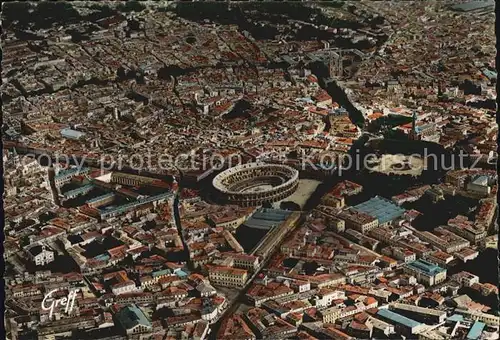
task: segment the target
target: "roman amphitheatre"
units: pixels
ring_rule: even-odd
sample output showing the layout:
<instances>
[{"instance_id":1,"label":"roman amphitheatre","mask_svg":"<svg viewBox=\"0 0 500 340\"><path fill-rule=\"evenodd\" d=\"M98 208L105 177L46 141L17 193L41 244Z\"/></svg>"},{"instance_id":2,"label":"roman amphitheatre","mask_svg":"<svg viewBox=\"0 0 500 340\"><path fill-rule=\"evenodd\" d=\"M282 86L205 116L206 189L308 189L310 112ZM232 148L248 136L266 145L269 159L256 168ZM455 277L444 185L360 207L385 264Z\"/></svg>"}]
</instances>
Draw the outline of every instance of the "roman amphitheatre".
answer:
<instances>
[{"instance_id":1,"label":"roman amphitheatre","mask_svg":"<svg viewBox=\"0 0 500 340\"><path fill-rule=\"evenodd\" d=\"M270 203L279 201L293 194L297 189L299 182L299 172L295 169L286 165L261 163L247 163L230 168L220 173L214 178L212 183L214 187L225 200L231 204L236 204L245 207L262 205L267 202Z\"/></svg>"}]
</instances>

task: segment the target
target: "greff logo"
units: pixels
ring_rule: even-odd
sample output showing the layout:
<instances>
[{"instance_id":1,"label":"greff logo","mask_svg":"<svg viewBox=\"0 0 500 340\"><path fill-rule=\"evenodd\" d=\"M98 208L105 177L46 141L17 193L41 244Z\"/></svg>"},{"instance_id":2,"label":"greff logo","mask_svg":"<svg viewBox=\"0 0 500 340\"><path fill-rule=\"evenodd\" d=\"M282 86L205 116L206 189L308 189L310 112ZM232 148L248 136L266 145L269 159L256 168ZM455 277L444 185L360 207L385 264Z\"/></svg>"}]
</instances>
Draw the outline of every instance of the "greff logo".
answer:
<instances>
[{"instance_id":1,"label":"greff logo","mask_svg":"<svg viewBox=\"0 0 500 340\"><path fill-rule=\"evenodd\" d=\"M52 294L60 289L56 289L52 290L46 294L42 302L41 306L43 311L49 311L49 318L53 318L52 317L54 310L57 306L65 306L64 313L70 313L73 309L77 293L80 289L76 289L69 292L67 296L60 299L53 299Z\"/></svg>"}]
</instances>

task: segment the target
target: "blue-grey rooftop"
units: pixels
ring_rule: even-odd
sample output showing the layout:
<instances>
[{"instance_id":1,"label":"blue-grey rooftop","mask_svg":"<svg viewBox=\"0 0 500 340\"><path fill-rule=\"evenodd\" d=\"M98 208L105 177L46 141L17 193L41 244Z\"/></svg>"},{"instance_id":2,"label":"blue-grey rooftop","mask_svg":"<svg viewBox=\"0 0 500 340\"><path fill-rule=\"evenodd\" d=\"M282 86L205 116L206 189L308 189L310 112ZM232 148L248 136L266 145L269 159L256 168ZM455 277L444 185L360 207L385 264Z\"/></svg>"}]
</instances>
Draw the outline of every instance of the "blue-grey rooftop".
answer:
<instances>
[{"instance_id":1,"label":"blue-grey rooftop","mask_svg":"<svg viewBox=\"0 0 500 340\"><path fill-rule=\"evenodd\" d=\"M387 222L391 221L403 215L406 210L400 207L391 201L379 196L375 196L369 200L359 204L353 207L354 210L367 214L373 217L378 219L379 224L383 224Z\"/></svg>"},{"instance_id":2,"label":"blue-grey rooftop","mask_svg":"<svg viewBox=\"0 0 500 340\"><path fill-rule=\"evenodd\" d=\"M457 314L454 314L446 319L448 320L446 321L451 322L462 322L464 319L465 318L461 315Z\"/></svg>"},{"instance_id":3,"label":"blue-grey rooftop","mask_svg":"<svg viewBox=\"0 0 500 340\"><path fill-rule=\"evenodd\" d=\"M414 261L407 264L408 267L418 271L423 272L429 275L435 275L444 271L446 270L432 263L422 259L418 260Z\"/></svg>"},{"instance_id":4,"label":"blue-grey rooftop","mask_svg":"<svg viewBox=\"0 0 500 340\"><path fill-rule=\"evenodd\" d=\"M151 322L147 318L143 311L134 304L122 308L117 314L118 321L122 324L125 329L129 329L134 327L138 325L142 325L147 327L151 327Z\"/></svg>"},{"instance_id":5,"label":"blue-grey rooftop","mask_svg":"<svg viewBox=\"0 0 500 340\"><path fill-rule=\"evenodd\" d=\"M262 208L255 212L244 224L250 228L265 229L269 229L274 226L276 226L282 223L289 217L292 212L290 211L278 209L272 209Z\"/></svg>"},{"instance_id":6,"label":"blue-grey rooftop","mask_svg":"<svg viewBox=\"0 0 500 340\"><path fill-rule=\"evenodd\" d=\"M106 199L112 197L116 196L115 195L114 193L110 192L90 199L85 202L87 204L89 204L97 202L101 200Z\"/></svg>"},{"instance_id":7,"label":"blue-grey rooftop","mask_svg":"<svg viewBox=\"0 0 500 340\"><path fill-rule=\"evenodd\" d=\"M84 135L85 137L85 133L67 128L65 128L60 130L61 135L64 137L72 139L78 139L83 137Z\"/></svg>"},{"instance_id":8,"label":"blue-grey rooftop","mask_svg":"<svg viewBox=\"0 0 500 340\"><path fill-rule=\"evenodd\" d=\"M76 176L80 174L84 174L89 172L91 170L90 169L85 167L83 168L74 167L69 169L60 170L56 176L55 174L55 177L56 179L61 178L63 178L67 176Z\"/></svg>"},{"instance_id":9,"label":"blue-grey rooftop","mask_svg":"<svg viewBox=\"0 0 500 340\"><path fill-rule=\"evenodd\" d=\"M473 325L469 331L466 338L469 339L473 340L477 339L481 336L482 332L485 327L485 324L482 322L476 321Z\"/></svg>"},{"instance_id":10,"label":"blue-grey rooftop","mask_svg":"<svg viewBox=\"0 0 500 340\"><path fill-rule=\"evenodd\" d=\"M64 196L69 197L75 195L77 195L88 192L94 188L94 186L93 184L89 184L84 186L65 192L67 193L64 193Z\"/></svg>"},{"instance_id":11,"label":"blue-grey rooftop","mask_svg":"<svg viewBox=\"0 0 500 340\"><path fill-rule=\"evenodd\" d=\"M457 4L451 7L453 10L466 12L480 9L495 5L495 2L492 0L488 0L484 1L473 1L465 3L459 4Z\"/></svg>"},{"instance_id":12,"label":"blue-grey rooftop","mask_svg":"<svg viewBox=\"0 0 500 340\"><path fill-rule=\"evenodd\" d=\"M412 328L419 326L421 323L394 312L387 309L380 309L376 314L388 320L398 324L403 325L407 327Z\"/></svg>"}]
</instances>

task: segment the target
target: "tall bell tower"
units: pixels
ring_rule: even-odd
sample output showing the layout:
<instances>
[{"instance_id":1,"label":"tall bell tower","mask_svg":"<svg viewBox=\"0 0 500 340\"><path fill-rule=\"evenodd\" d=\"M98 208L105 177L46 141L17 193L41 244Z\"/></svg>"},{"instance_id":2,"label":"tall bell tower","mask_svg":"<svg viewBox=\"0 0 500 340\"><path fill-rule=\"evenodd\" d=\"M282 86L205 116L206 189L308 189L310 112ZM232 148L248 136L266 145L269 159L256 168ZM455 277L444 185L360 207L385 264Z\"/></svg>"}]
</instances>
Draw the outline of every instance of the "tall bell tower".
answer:
<instances>
[{"instance_id":1,"label":"tall bell tower","mask_svg":"<svg viewBox=\"0 0 500 340\"><path fill-rule=\"evenodd\" d=\"M412 121L412 128L409 136L411 140L417 140L418 138L418 133L416 124L417 120L417 116L416 111L413 112Z\"/></svg>"}]
</instances>

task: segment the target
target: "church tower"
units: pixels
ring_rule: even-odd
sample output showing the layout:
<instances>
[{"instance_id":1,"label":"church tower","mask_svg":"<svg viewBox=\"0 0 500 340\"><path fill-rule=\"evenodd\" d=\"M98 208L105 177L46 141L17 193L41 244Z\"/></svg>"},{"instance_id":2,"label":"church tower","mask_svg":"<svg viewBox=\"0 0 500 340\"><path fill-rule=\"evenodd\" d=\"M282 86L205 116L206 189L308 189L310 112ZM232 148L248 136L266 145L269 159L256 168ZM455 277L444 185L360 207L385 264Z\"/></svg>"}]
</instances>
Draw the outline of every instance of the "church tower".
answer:
<instances>
[{"instance_id":1,"label":"church tower","mask_svg":"<svg viewBox=\"0 0 500 340\"><path fill-rule=\"evenodd\" d=\"M411 140L416 140L418 135L416 123L417 121L417 115L415 111L413 112L412 121L412 128L409 136Z\"/></svg>"}]
</instances>

